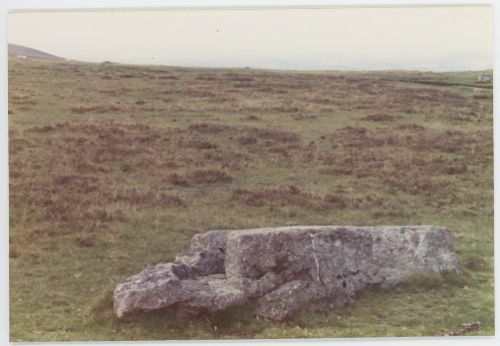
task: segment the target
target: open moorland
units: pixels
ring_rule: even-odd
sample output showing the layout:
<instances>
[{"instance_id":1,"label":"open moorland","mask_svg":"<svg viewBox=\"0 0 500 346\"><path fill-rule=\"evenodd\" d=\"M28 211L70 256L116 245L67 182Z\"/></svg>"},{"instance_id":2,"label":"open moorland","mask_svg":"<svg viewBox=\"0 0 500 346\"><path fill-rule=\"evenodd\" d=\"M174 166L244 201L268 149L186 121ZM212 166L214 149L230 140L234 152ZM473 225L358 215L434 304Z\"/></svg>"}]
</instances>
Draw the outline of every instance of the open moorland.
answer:
<instances>
[{"instance_id":1,"label":"open moorland","mask_svg":"<svg viewBox=\"0 0 500 346\"><path fill-rule=\"evenodd\" d=\"M478 72L456 73L382 72L287 72L246 69L205 69L47 61L9 58L10 269L10 333L12 341L113 340L176 339L346 337L453 335L494 335L493 238L493 107L491 82L477 82ZM366 289L353 304L329 313L303 313L282 323L256 319L247 307L195 318L161 312L146 314L126 323L116 320L112 311L112 291L118 281L160 261L172 261L196 233L214 229L235 229L299 224L310 225L388 225L431 224L449 227L464 274L461 278L418 275L391 290ZM461 324L480 321L480 329L466 330Z\"/></svg>"}]
</instances>

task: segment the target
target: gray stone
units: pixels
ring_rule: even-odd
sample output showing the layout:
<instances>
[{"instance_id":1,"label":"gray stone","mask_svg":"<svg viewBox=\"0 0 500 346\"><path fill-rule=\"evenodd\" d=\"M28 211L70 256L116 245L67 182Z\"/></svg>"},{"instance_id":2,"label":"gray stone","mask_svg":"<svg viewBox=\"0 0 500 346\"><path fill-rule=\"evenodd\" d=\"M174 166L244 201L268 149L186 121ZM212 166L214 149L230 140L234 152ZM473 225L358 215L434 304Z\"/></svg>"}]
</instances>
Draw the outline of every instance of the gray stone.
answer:
<instances>
[{"instance_id":1,"label":"gray stone","mask_svg":"<svg viewBox=\"0 0 500 346\"><path fill-rule=\"evenodd\" d=\"M114 310L116 315L120 318L127 317L136 313L153 310L165 307L190 298L190 292L185 290L180 279L175 273L175 269L178 265L171 263L161 263L128 278L116 286L114 293Z\"/></svg>"},{"instance_id":2,"label":"gray stone","mask_svg":"<svg viewBox=\"0 0 500 346\"><path fill-rule=\"evenodd\" d=\"M176 257L176 262L185 264L192 269L194 275L200 275L221 274L225 272L225 261L226 235L227 231L211 231L195 235L192 239L189 249L183 252Z\"/></svg>"},{"instance_id":3,"label":"gray stone","mask_svg":"<svg viewBox=\"0 0 500 346\"><path fill-rule=\"evenodd\" d=\"M416 272L461 273L457 259L453 251L453 242L450 232L444 227L424 226L345 227L337 226L301 226L228 231L224 230L208 232L194 236L190 248L178 256L175 263L160 264L131 277L116 286L114 297L115 315L122 318L141 312L172 306L190 311L215 311L255 301L257 305L256 313L270 319L283 319L301 310L322 310L341 306L353 300L356 292L368 285L378 285L385 288L392 287Z\"/></svg>"}]
</instances>

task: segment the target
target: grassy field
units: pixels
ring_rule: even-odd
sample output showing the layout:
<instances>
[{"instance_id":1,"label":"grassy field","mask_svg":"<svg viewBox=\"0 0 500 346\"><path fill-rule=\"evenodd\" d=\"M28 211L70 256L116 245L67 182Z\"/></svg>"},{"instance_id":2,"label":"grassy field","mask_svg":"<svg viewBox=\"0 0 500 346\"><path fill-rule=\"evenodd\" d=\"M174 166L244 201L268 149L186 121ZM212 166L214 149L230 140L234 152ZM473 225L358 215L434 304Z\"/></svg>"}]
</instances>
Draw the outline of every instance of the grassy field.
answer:
<instances>
[{"instance_id":1,"label":"grassy field","mask_svg":"<svg viewBox=\"0 0 500 346\"><path fill-rule=\"evenodd\" d=\"M12 341L106 340L410 336L458 334L494 335L493 236L493 144L491 83L476 83L478 73L356 72L286 72L244 69L199 69L9 59L10 263L10 333ZM120 322L112 315L112 291L118 281L155 263L171 260L188 245L193 234L213 229L234 229L298 224L311 225L384 225L433 224L450 228L465 275L460 279L417 276L391 290L365 290L358 295L356 303L326 314L301 314L288 321L276 323L254 318L249 308L238 308L211 316L189 319L180 313L152 312L129 322ZM481 321L481 329L464 331L462 323Z\"/></svg>"}]
</instances>

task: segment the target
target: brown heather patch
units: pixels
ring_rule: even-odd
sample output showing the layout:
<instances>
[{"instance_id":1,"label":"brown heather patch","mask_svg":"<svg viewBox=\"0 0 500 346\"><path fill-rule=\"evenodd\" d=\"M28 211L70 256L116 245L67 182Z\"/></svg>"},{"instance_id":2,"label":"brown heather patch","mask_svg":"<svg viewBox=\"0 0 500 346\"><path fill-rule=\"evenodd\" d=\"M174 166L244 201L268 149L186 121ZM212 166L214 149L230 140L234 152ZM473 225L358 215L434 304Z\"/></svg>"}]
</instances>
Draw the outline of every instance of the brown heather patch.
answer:
<instances>
[{"instance_id":1,"label":"brown heather patch","mask_svg":"<svg viewBox=\"0 0 500 346\"><path fill-rule=\"evenodd\" d=\"M61 235L61 231L57 229L57 227L52 226L49 228L35 227L27 230L24 232L9 236L9 240L10 250L14 250L15 256L14 258L17 258L21 256L23 252L23 248L18 246L22 244L40 244L48 241L52 241L54 237ZM70 233L69 231L64 233Z\"/></svg>"},{"instance_id":2,"label":"brown heather patch","mask_svg":"<svg viewBox=\"0 0 500 346\"><path fill-rule=\"evenodd\" d=\"M146 191L139 191L134 188L118 192L114 197L114 202L122 202L128 204L132 206L141 207L145 206L148 207L185 207L186 203L184 200L177 196L165 193L160 193L156 191L152 190Z\"/></svg>"},{"instance_id":3,"label":"brown heather patch","mask_svg":"<svg viewBox=\"0 0 500 346\"><path fill-rule=\"evenodd\" d=\"M301 149L301 137L295 133L286 131L252 128L244 128L240 131L244 135L234 138L236 142L240 147L244 147L247 152L249 153L262 155L267 153L280 155L281 156L287 158L295 152Z\"/></svg>"},{"instance_id":4,"label":"brown heather patch","mask_svg":"<svg viewBox=\"0 0 500 346\"><path fill-rule=\"evenodd\" d=\"M128 73L124 73L126 74L120 74L119 77L122 78L139 78L143 76L141 75L136 75Z\"/></svg>"},{"instance_id":5,"label":"brown heather patch","mask_svg":"<svg viewBox=\"0 0 500 346\"><path fill-rule=\"evenodd\" d=\"M466 180L470 170L477 165L491 164L492 157L491 150L491 141L480 141L486 137L468 135L465 141L460 132L437 132L432 134L422 130L416 131L424 134L411 135L401 134L398 138L394 135L384 139L378 137L368 140L362 140L368 131L349 129L347 137L350 141L347 145L348 150L320 150L316 159L325 166L319 168L318 173L340 177L354 177L358 179L365 178L370 180L370 186L385 186L394 190L414 196L419 195L434 201L448 201L455 198L460 192L460 188L455 184L449 183L447 176L456 176ZM352 134L355 134L356 141L352 142ZM372 132L373 136L380 136L380 133ZM475 153L482 152L481 156ZM477 168L471 170L476 172ZM371 146L366 145L367 141ZM426 155L421 154L426 151Z\"/></svg>"},{"instance_id":6,"label":"brown heather patch","mask_svg":"<svg viewBox=\"0 0 500 346\"><path fill-rule=\"evenodd\" d=\"M168 175L165 181L169 183L177 186L186 187L194 185L217 184L228 183L232 181L233 177L224 171L217 169L205 169L203 170L195 170L184 175L182 175L175 173Z\"/></svg>"},{"instance_id":7,"label":"brown heather patch","mask_svg":"<svg viewBox=\"0 0 500 346\"><path fill-rule=\"evenodd\" d=\"M269 111L273 112L284 113L295 113L303 110L303 109L297 106L294 106L282 105L280 106L274 106L269 108Z\"/></svg>"},{"instance_id":8,"label":"brown heather patch","mask_svg":"<svg viewBox=\"0 0 500 346\"><path fill-rule=\"evenodd\" d=\"M253 121L257 121L261 119L257 116L253 115L249 115L243 118L244 120Z\"/></svg>"},{"instance_id":9,"label":"brown heather patch","mask_svg":"<svg viewBox=\"0 0 500 346\"><path fill-rule=\"evenodd\" d=\"M406 132L396 131L392 128L370 131L362 127L346 127L336 131L337 132L329 137L334 141L334 147L340 146L352 148L368 148L388 146L393 147L405 147L417 151L438 151L450 153L454 153L471 150L476 144L480 144L478 139L457 130L433 131L425 131L422 129L416 132Z\"/></svg>"},{"instance_id":10,"label":"brown heather patch","mask_svg":"<svg viewBox=\"0 0 500 346\"><path fill-rule=\"evenodd\" d=\"M236 88L236 90L241 89L253 89L257 87L258 87L258 85L254 83L235 83L234 85L233 83L233 88Z\"/></svg>"},{"instance_id":11,"label":"brown heather patch","mask_svg":"<svg viewBox=\"0 0 500 346\"><path fill-rule=\"evenodd\" d=\"M379 113L375 113L377 114L370 114L360 120L362 120L378 122L383 122L394 121L396 117L394 115Z\"/></svg>"},{"instance_id":12,"label":"brown heather patch","mask_svg":"<svg viewBox=\"0 0 500 346\"><path fill-rule=\"evenodd\" d=\"M58 123L54 125L48 125L41 127L35 126L29 129L28 131L34 132L38 132L42 133L54 131L60 129L66 128L68 125L68 123Z\"/></svg>"},{"instance_id":13,"label":"brown heather patch","mask_svg":"<svg viewBox=\"0 0 500 346\"><path fill-rule=\"evenodd\" d=\"M443 155L439 157L431 160L430 165L429 163L429 168L426 173L431 175L434 174L457 175L465 174L468 170L468 167L466 163L461 160L457 158L453 159L444 158Z\"/></svg>"},{"instance_id":14,"label":"brown heather patch","mask_svg":"<svg viewBox=\"0 0 500 346\"><path fill-rule=\"evenodd\" d=\"M252 207L258 207L266 205L274 207L294 206L321 211L327 209L328 205L322 198L309 193L303 192L295 186L275 188L255 190L243 189L237 189L233 191L233 199Z\"/></svg>"},{"instance_id":15,"label":"brown heather patch","mask_svg":"<svg viewBox=\"0 0 500 346\"><path fill-rule=\"evenodd\" d=\"M386 185L398 191L406 193L413 196L422 195L432 197L433 201L439 201L445 199L455 198L452 189L449 188L449 183L441 179L437 179L430 177L426 177L422 175L416 174L413 172L401 172L400 174L394 175L387 175L383 178Z\"/></svg>"},{"instance_id":16,"label":"brown heather patch","mask_svg":"<svg viewBox=\"0 0 500 346\"><path fill-rule=\"evenodd\" d=\"M364 82L359 82L356 86L359 91L365 94L372 95L376 94L374 88L376 88L376 84L372 83L374 82L366 81L362 81Z\"/></svg>"},{"instance_id":17,"label":"brown heather patch","mask_svg":"<svg viewBox=\"0 0 500 346\"><path fill-rule=\"evenodd\" d=\"M188 180L184 177L176 173L174 173L167 176L166 182L168 182L174 185L184 187L188 187L189 185L189 184Z\"/></svg>"},{"instance_id":18,"label":"brown heather patch","mask_svg":"<svg viewBox=\"0 0 500 346\"><path fill-rule=\"evenodd\" d=\"M404 137L399 137L400 145L404 145L416 150L440 151L450 153L454 153L461 152L465 150L470 150L474 144L479 144L476 139L468 135L461 131L453 130L448 130L432 133L418 133L414 135L408 135Z\"/></svg>"},{"instance_id":19,"label":"brown heather patch","mask_svg":"<svg viewBox=\"0 0 500 346\"><path fill-rule=\"evenodd\" d=\"M399 130L416 131L425 131L426 129L424 126L412 123L409 124L397 125L395 128Z\"/></svg>"},{"instance_id":20,"label":"brown heather patch","mask_svg":"<svg viewBox=\"0 0 500 346\"><path fill-rule=\"evenodd\" d=\"M151 166L172 167L177 167L180 161L173 156L174 145L171 141L172 136L177 135L183 131L176 131L169 128L157 128L153 129L148 125L137 123L119 123L109 122L99 123L60 123L44 127L34 127L29 131L41 133L51 133L46 142L52 146L52 150L57 149L71 156L70 162L75 166L79 166L78 171L108 171L116 168L116 163L120 162L138 169L144 169Z\"/></svg>"},{"instance_id":21,"label":"brown heather patch","mask_svg":"<svg viewBox=\"0 0 500 346\"><path fill-rule=\"evenodd\" d=\"M300 141L300 137L298 134L286 131L273 130L261 129L256 129L252 131L256 137L262 139L273 142L290 144L291 143L296 143Z\"/></svg>"},{"instance_id":22,"label":"brown heather patch","mask_svg":"<svg viewBox=\"0 0 500 346\"><path fill-rule=\"evenodd\" d=\"M163 76L158 76L157 79L166 80L176 80L180 79L176 76L170 75L161 75Z\"/></svg>"},{"instance_id":23,"label":"brown heather patch","mask_svg":"<svg viewBox=\"0 0 500 346\"><path fill-rule=\"evenodd\" d=\"M132 89L128 88L122 86L122 87L115 88L109 89L101 89L97 91L98 93L110 96L123 96L132 91Z\"/></svg>"},{"instance_id":24,"label":"brown heather patch","mask_svg":"<svg viewBox=\"0 0 500 346\"><path fill-rule=\"evenodd\" d=\"M231 128L230 126L216 124L206 123L197 123L189 125L188 130L191 132L196 132L206 134L217 134Z\"/></svg>"},{"instance_id":25,"label":"brown heather patch","mask_svg":"<svg viewBox=\"0 0 500 346\"><path fill-rule=\"evenodd\" d=\"M214 144L207 141L199 140L193 140L188 143L188 147L197 149L201 150L205 150L216 149L217 147L218 146Z\"/></svg>"},{"instance_id":26,"label":"brown heather patch","mask_svg":"<svg viewBox=\"0 0 500 346\"><path fill-rule=\"evenodd\" d=\"M447 90L442 88L400 88L393 90L396 95L412 95L415 99L423 101L440 101L445 103L449 102L451 103L455 101L459 102L463 101L464 98L460 95L452 91Z\"/></svg>"},{"instance_id":27,"label":"brown heather patch","mask_svg":"<svg viewBox=\"0 0 500 346\"><path fill-rule=\"evenodd\" d=\"M218 78L213 75L199 75L194 79L201 81L215 81L219 80Z\"/></svg>"},{"instance_id":28,"label":"brown heather patch","mask_svg":"<svg viewBox=\"0 0 500 346\"><path fill-rule=\"evenodd\" d=\"M218 94L217 94L211 90L187 89L181 94L186 97L201 98L207 98L212 99L218 96Z\"/></svg>"},{"instance_id":29,"label":"brown heather patch","mask_svg":"<svg viewBox=\"0 0 500 346\"><path fill-rule=\"evenodd\" d=\"M473 98L477 100L492 100L492 95L473 95Z\"/></svg>"},{"instance_id":30,"label":"brown heather patch","mask_svg":"<svg viewBox=\"0 0 500 346\"><path fill-rule=\"evenodd\" d=\"M76 106L70 108L71 112L79 114L87 113L91 112L92 113L97 113L101 114L106 113L114 113L122 111L123 110L119 107L114 105L80 105Z\"/></svg>"},{"instance_id":31,"label":"brown heather patch","mask_svg":"<svg viewBox=\"0 0 500 346\"><path fill-rule=\"evenodd\" d=\"M461 175L468 172L468 166L463 160L456 158L447 158L442 155L440 155L431 159L425 158L415 155L395 155L393 160L390 161L386 171L387 175L398 177L402 180L409 177L405 175L410 174L416 176L420 175L422 178L431 180L434 176L453 175Z\"/></svg>"},{"instance_id":32,"label":"brown heather patch","mask_svg":"<svg viewBox=\"0 0 500 346\"><path fill-rule=\"evenodd\" d=\"M9 154L14 154L20 152L24 150L28 147L32 147L33 146L32 142L26 139L22 138L11 138L13 137L9 138Z\"/></svg>"},{"instance_id":33,"label":"brown heather patch","mask_svg":"<svg viewBox=\"0 0 500 346\"><path fill-rule=\"evenodd\" d=\"M8 96L10 101L23 101L31 99L34 95L35 97L35 92L27 90L19 91L11 91L10 87L9 89Z\"/></svg>"},{"instance_id":34,"label":"brown heather patch","mask_svg":"<svg viewBox=\"0 0 500 346\"><path fill-rule=\"evenodd\" d=\"M18 136L20 133L21 132L17 129L10 127L9 126L8 132L9 140L14 138Z\"/></svg>"},{"instance_id":35,"label":"brown heather patch","mask_svg":"<svg viewBox=\"0 0 500 346\"><path fill-rule=\"evenodd\" d=\"M97 177L90 176L70 175L56 175L51 180L43 181L39 181L24 179L21 182L16 180L11 182L11 201L13 205L27 205L30 210L36 214L42 214L45 221L49 222L60 223L60 222L71 223L79 221L89 221L85 219L92 213L95 208L104 208L106 200L102 192L102 187L101 183ZM96 219L100 221L109 221L109 217L103 219L102 215L96 215Z\"/></svg>"},{"instance_id":36,"label":"brown heather patch","mask_svg":"<svg viewBox=\"0 0 500 346\"><path fill-rule=\"evenodd\" d=\"M105 180L108 175L118 171L127 174L132 171L140 172L146 169L160 177L162 172L154 168L173 168L178 166L180 161L171 154L165 155L165 150L171 146L168 140L171 133L168 129L152 129L149 125L129 123L108 123L58 123L41 127L36 125L27 132L46 135L50 150L38 165L36 158L31 158L33 168L44 170L43 179L33 179L34 173L25 174L27 167L21 168L15 155L11 159L11 166L16 169L11 177L11 204L14 209L23 208L30 218L39 218L41 222L51 223L59 234L63 234L92 229L96 227L107 228L111 223L123 221L123 215L120 211L113 210L112 203L125 203L130 206L139 206L143 209L149 202L151 207L174 207L185 206L185 202L177 196L152 191L120 191L118 196L111 185ZM26 143L19 143L19 148L27 148ZM15 142L12 138L10 148L15 149ZM57 174L64 169L67 174Z\"/></svg>"},{"instance_id":37,"label":"brown heather patch","mask_svg":"<svg viewBox=\"0 0 500 346\"><path fill-rule=\"evenodd\" d=\"M298 134L286 131L264 129L249 127L245 127L241 128L234 128L244 135L237 137L229 136L228 139L233 139L241 146L250 146L258 143L262 144L261 149L269 152L295 149L299 148L300 138Z\"/></svg>"},{"instance_id":38,"label":"brown heather patch","mask_svg":"<svg viewBox=\"0 0 500 346\"><path fill-rule=\"evenodd\" d=\"M167 157L163 157L161 161L159 161L158 166L158 168L163 169L174 169L179 168L179 163L177 159L174 155Z\"/></svg>"},{"instance_id":39,"label":"brown heather patch","mask_svg":"<svg viewBox=\"0 0 500 346\"><path fill-rule=\"evenodd\" d=\"M100 147L94 151L93 156L93 161L98 164L103 164L116 163L123 162L123 160L130 160L134 158L138 158L147 153L147 149L142 147L129 147L114 145L106 147Z\"/></svg>"},{"instance_id":40,"label":"brown heather patch","mask_svg":"<svg viewBox=\"0 0 500 346\"><path fill-rule=\"evenodd\" d=\"M95 163L87 162L85 158L80 156L76 156L69 159L69 163L74 167L76 173L83 174L81 175L92 174L101 174L109 172L110 169L101 165Z\"/></svg>"},{"instance_id":41,"label":"brown heather patch","mask_svg":"<svg viewBox=\"0 0 500 346\"><path fill-rule=\"evenodd\" d=\"M474 122L482 120L480 119L479 114L473 111L468 111L470 112L455 112L447 114L446 117L450 122Z\"/></svg>"},{"instance_id":42,"label":"brown heather patch","mask_svg":"<svg viewBox=\"0 0 500 346\"><path fill-rule=\"evenodd\" d=\"M191 183L196 184L208 184L227 183L231 182L234 178L224 171L215 169L209 169L207 170L196 170L188 175L188 179Z\"/></svg>"},{"instance_id":43,"label":"brown heather patch","mask_svg":"<svg viewBox=\"0 0 500 346\"><path fill-rule=\"evenodd\" d=\"M280 89L279 89L275 87L259 87L255 86L257 87L253 90L262 93L264 93L268 95L271 94L281 95L288 94L288 90Z\"/></svg>"},{"instance_id":44,"label":"brown heather patch","mask_svg":"<svg viewBox=\"0 0 500 346\"><path fill-rule=\"evenodd\" d=\"M364 127L353 127L350 126L337 130L335 134L330 137L333 141L334 149L340 146L352 148L366 148L383 146L386 143L385 138L380 137L376 137Z\"/></svg>"},{"instance_id":45,"label":"brown heather patch","mask_svg":"<svg viewBox=\"0 0 500 346\"><path fill-rule=\"evenodd\" d=\"M331 193L324 196L315 195L309 192L305 192L293 185L286 187L253 190L247 189L237 189L233 191L233 199L252 207L258 207L267 206L279 208L289 206L294 206L319 212L334 209L343 209L350 208L352 209L367 208L375 206L384 209L390 208L389 204L381 198L374 195L368 194L364 196L350 196L343 193Z\"/></svg>"},{"instance_id":46,"label":"brown heather patch","mask_svg":"<svg viewBox=\"0 0 500 346\"><path fill-rule=\"evenodd\" d=\"M402 109L403 113L408 114L416 114L417 112L414 108L410 107L406 107L408 108L404 108L403 111Z\"/></svg>"},{"instance_id":47,"label":"brown heather patch","mask_svg":"<svg viewBox=\"0 0 500 346\"><path fill-rule=\"evenodd\" d=\"M28 97L25 98L17 99L12 100L8 101L12 103L12 105L21 110L28 110L32 108L28 106L34 106L38 104L38 102Z\"/></svg>"},{"instance_id":48,"label":"brown heather patch","mask_svg":"<svg viewBox=\"0 0 500 346\"><path fill-rule=\"evenodd\" d=\"M233 76L228 76L227 80L232 81L244 83L245 82L250 82L254 81L254 79L249 77L242 76L236 75L231 75Z\"/></svg>"},{"instance_id":49,"label":"brown heather patch","mask_svg":"<svg viewBox=\"0 0 500 346\"><path fill-rule=\"evenodd\" d=\"M87 176L86 175L57 175L48 181L41 181L13 179L10 188L11 192L10 199L12 206L24 205L36 217L42 218L39 222L47 222L52 225L54 234L60 234L71 233L99 228L104 230L110 223L123 221L124 215L120 210L113 210L113 203L124 203L131 207L146 208L153 208L157 207L164 208L186 207L186 202L178 196L152 190L140 191L136 189L129 189L117 191L105 184L102 179L97 176Z\"/></svg>"},{"instance_id":50,"label":"brown heather patch","mask_svg":"<svg viewBox=\"0 0 500 346\"><path fill-rule=\"evenodd\" d=\"M351 196L346 194L340 193L336 193L332 194L328 194L324 197L324 201L330 205L334 208L341 209L356 209L367 208L367 209L375 207L379 209L386 210L393 208L394 210L395 205L391 202L380 197L376 195L368 193L362 196Z\"/></svg>"},{"instance_id":51,"label":"brown heather patch","mask_svg":"<svg viewBox=\"0 0 500 346\"><path fill-rule=\"evenodd\" d=\"M97 186L96 184L99 182L99 178L95 176L68 175L58 175L53 178L53 182L57 187L61 187L70 191L76 192L77 191L88 192L95 191Z\"/></svg>"},{"instance_id":52,"label":"brown heather patch","mask_svg":"<svg viewBox=\"0 0 500 346\"><path fill-rule=\"evenodd\" d=\"M87 248L94 247L96 244L96 240L94 236L79 236L81 237L77 237L76 242L79 247Z\"/></svg>"},{"instance_id":53,"label":"brown heather patch","mask_svg":"<svg viewBox=\"0 0 500 346\"><path fill-rule=\"evenodd\" d=\"M243 146L255 144L257 143L257 139L255 137L245 136L247 137L242 137L238 138L238 143Z\"/></svg>"},{"instance_id":54,"label":"brown heather patch","mask_svg":"<svg viewBox=\"0 0 500 346\"><path fill-rule=\"evenodd\" d=\"M339 104L339 103L335 98L317 97L316 97L309 100L308 101L314 104L323 105L332 105Z\"/></svg>"},{"instance_id":55,"label":"brown heather patch","mask_svg":"<svg viewBox=\"0 0 500 346\"><path fill-rule=\"evenodd\" d=\"M292 117L292 118L297 121L310 121L318 119L318 117L314 115L297 114Z\"/></svg>"},{"instance_id":56,"label":"brown heather patch","mask_svg":"<svg viewBox=\"0 0 500 346\"><path fill-rule=\"evenodd\" d=\"M9 178L12 179L17 179L23 177L24 175L23 173L19 171L12 168L10 169L9 170Z\"/></svg>"}]
</instances>

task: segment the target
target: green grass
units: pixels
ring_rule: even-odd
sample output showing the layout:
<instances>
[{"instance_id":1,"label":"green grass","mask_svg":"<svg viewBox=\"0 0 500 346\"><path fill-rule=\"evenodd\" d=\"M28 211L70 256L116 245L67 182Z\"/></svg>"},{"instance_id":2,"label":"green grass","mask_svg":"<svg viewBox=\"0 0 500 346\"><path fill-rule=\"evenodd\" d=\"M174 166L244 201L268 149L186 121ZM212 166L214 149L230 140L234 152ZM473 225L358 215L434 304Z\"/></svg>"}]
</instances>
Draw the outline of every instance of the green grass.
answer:
<instances>
[{"instance_id":1,"label":"green grass","mask_svg":"<svg viewBox=\"0 0 500 346\"><path fill-rule=\"evenodd\" d=\"M10 332L12 341L119 340L171 339L420 336L449 334L494 335L493 238L493 177L492 90L472 90L478 73L429 74L402 72L284 72L244 69L197 69L15 60L9 60L10 260ZM160 261L170 261L189 244L190 238L198 232L223 228L238 229L292 224L329 225L435 224L448 227L454 236L456 251L465 273L462 278L415 277L392 290L368 289L360 293L353 304L326 314L302 314L280 323L256 319L248 306L193 319L170 311L145 314L130 322L117 321L112 314L112 290L118 281ZM459 332L463 323L481 321L479 330ZM454 85L421 84L416 78Z\"/></svg>"}]
</instances>

